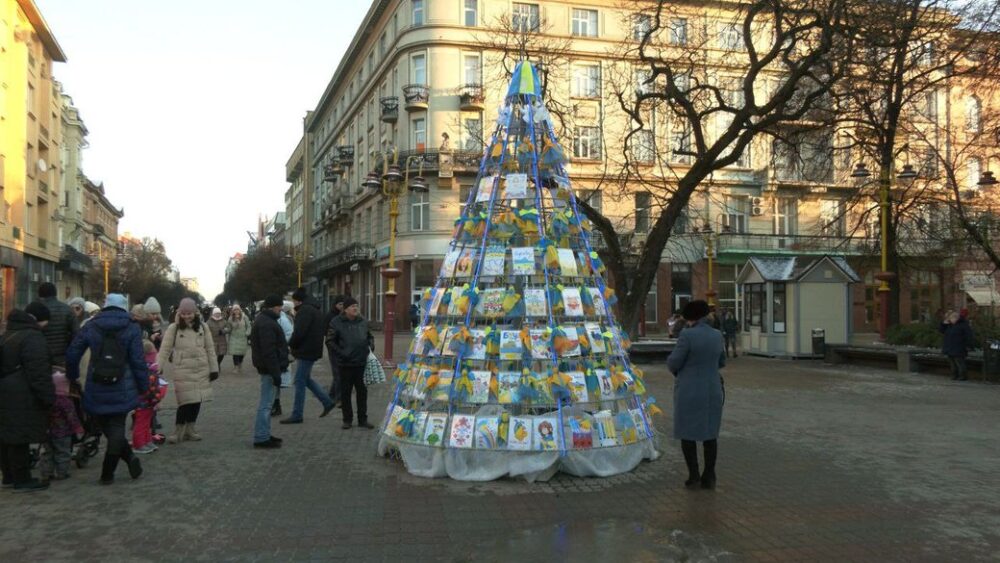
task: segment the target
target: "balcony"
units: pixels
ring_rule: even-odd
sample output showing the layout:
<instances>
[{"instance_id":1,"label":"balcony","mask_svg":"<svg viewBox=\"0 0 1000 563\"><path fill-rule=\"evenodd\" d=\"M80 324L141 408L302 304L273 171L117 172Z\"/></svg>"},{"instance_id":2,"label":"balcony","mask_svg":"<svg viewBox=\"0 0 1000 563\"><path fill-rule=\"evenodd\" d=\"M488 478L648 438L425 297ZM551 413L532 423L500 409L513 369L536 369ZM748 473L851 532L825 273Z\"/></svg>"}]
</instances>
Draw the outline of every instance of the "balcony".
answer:
<instances>
[{"instance_id":1,"label":"balcony","mask_svg":"<svg viewBox=\"0 0 1000 563\"><path fill-rule=\"evenodd\" d=\"M355 150L353 146L350 145L336 146L338 155L337 160L341 166L348 167L353 165Z\"/></svg>"},{"instance_id":2,"label":"balcony","mask_svg":"<svg viewBox=\"0 0 1000 563\"><path fill-rule=\"evenodd\" d=\"M310 262L307 269L310 274L320 276L344 269L358 263L375 261L376 253L375 246L359 243L351 243L331 253Z\"/></svg>"},{"instance_id":3,"label":"balcony","mask_svg":"<svg viewBox=\"0 0 1000 563\"><path fill-rule=\"evenodd\" d=\"M381 121L385 123L396 123L398 119L399 107L399 98L395 96L385 97L380 98L380 108L381 112L380 117Z\"/></svg>"},{"instance_id":4,"label":"balcony","mask_svg":"<svg viewBox=\"0 0 1000 563\"><path fill-rule=\"evenodd\" d=\"M483 111L485 108L485 98L482 85L474 84L468 84L461 88L459 93L460 107L461 111Z\"/></svg>"},{"instance_id":5,"label":"balcony","mask_svg":"<svg viewBox=\"0 0 1000 563\"><path fill-rule=\"evenodd\" d=\"M343 170L338 164L331 163L324 166L324 175L323 180L326 182L336 182L339 178Z\"/></svg>"},{"instance_id":6,"label":"balcony","mask_svg":"<svg viewBox=\"0 0 1000 563\"><path fill-rule=\"evenodd\" d=\"M401 167L405 165L412 173L418 172L422 162L424 171L439 171L443 168L449 168L454 171L478 171L483 157L482 151L470 150L412 150L408 151L401 151L398 156L398 161Z\"/></svg>"},{"instance_id":7,"label":"balcony","mask_svg":"<svg viewBox=\"0 0 1000 563\"><path fill-rule=\"evenodd\" d=\"M429 87L425 84L410 84L403 87L403 91L405 103L405 107L408 112L421 111L427 110L429 101Z\"/></svg>"},{"instance_id":8,"label":"balcony","mask_svg":"<svg viewBox=\"0 0 1000 563\"><path fill-rule=\"evenodd\" d=\"M746 233L723 233L718 235L716 246L717 252L720 256L725 254L734 255L744 254L749 255L822 255L829 254L836 255L867 256L878 252L878 241L865 237L835 236L754 234Z\"/></svg>"},{"instance_id":9,"label":"balcony","mask_svg":"<svg viewBox=\"0 0 1000 563\"><path fill-rule=\"evenodd\" d=\"M45 139L49 139L49 133L48 129L44 126L43 125L39 125L39 130L41 137Z\"/></svg>"},{"instance_id":10,"label":"balcony","mask_svg":"<svg viewBox=\"0 0 1000 563\"><path fill-rule=\"evenodd\" d=\"M85 274L90 272L93 264L91 257L81 252L69 245L64 245L60 258L59 268L64 271L76 272Z\"/></svg>"}]
</instances>

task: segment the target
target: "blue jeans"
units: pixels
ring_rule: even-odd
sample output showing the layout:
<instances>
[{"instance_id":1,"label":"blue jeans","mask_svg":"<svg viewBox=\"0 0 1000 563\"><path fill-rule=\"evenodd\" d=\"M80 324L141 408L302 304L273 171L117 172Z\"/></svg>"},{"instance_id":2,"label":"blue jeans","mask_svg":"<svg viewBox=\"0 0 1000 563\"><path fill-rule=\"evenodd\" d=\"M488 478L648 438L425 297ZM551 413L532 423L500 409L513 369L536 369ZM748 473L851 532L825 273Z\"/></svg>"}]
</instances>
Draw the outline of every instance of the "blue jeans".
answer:
<instances>
[{"instance_id":1,"label":"blue jeans","mask_svg":"<svg viewBox=\"0 0 1000 563\"><path fill-rule=\"evenodd\" d=\"M267 375L261 375L260 401L257 409L254 431L254 442L264 442L270 439L271 413L272 405L277 390L274 385L272 376Z\"/></svg>"},{"instance_id":2,"label":"blue jeans","mask_svg":"<svg viewBox=\"0 0 1000 563\"><path fill-rule=\"evenodd\" d=\"M303 418L303 414L306 388L308 388L316 397L323 404L324 408L331 407L333 403L329 396L323 388L311 378L311 372L314 362L313 360L307 360L297 359L294 386L295 391L293 407L293 411L290 418L298 420Z\"/></svg>"}]
</instances>

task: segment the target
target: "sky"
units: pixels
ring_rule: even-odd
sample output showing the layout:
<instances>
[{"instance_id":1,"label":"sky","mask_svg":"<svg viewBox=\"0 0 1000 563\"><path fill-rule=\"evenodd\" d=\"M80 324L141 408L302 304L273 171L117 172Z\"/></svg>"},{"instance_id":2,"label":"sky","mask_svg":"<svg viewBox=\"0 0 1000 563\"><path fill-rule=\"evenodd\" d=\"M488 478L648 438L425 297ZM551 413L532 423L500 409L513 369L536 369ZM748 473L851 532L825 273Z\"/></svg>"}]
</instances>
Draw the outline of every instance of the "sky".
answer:
<instances>
[{"instance_id":1,"label":"sky","mask_svg":"<svg viewBox=\"0 0 1000 563\"><path fill-rule=\"evenodd\" d=\"M56 63L53 73L80 112L89 131L89 145L83 154L83 172L97 183L103 182L109 199L126 212L118 231L161 239L182 276L198 277L201 294L210 300L221 291L228 258L247 249L247 230L255 231L259 214L271 215L284 209L285 165L301 136L304 112L314 108L371 4L368 0L285 0L279 3L261 0L35 0L67 57L67 63Z\"/></svg>"}]
</instances>

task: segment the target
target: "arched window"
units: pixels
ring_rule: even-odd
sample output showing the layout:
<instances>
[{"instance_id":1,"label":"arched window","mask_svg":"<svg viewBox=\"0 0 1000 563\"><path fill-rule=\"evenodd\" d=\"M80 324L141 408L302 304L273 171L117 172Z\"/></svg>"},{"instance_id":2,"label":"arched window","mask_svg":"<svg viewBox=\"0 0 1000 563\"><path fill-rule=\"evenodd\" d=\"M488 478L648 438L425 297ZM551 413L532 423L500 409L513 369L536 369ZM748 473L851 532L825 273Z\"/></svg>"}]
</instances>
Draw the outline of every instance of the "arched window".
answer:
<instances>
[{"instance_id":1,"label":"arched window","mask_svg":"<svg viewBox=\"0 0 1000 563\"><path fill-rule=\"evenodd\" d=\"M981 133L981 102L977 97L973 96L966 99L966 130L971 133Z\"/></svg>"},{"instance_id":2,"label":"arched window","mask_svg":"<svg viewBox=\"0 0 1000 563\"><path fill-rule=\"evenodd\" d=\"M967 182L968 189L975 190L979 188L978 184L981 178L982 166L981 160L977 158L973 158L968 161Z\"/></svg>"}]
</instances>

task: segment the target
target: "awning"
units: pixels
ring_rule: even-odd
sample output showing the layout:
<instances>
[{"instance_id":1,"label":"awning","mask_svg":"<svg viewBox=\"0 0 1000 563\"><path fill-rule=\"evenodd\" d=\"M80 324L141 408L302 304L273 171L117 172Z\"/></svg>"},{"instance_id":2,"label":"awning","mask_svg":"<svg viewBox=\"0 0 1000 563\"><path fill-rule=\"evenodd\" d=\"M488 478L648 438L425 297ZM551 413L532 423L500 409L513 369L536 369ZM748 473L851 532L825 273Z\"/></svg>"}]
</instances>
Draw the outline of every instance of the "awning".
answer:
<instances>
[{"instance_id":1,"label":"awning","mask_svg":"<svg viewBox=\"0 0 1000 563\"><path fill-rule=\"evenodd\" d=\"M975 289L968 289L964 292L979 306L1000 306L1000 294L994 288L977 288Z\"/></svg>"}]
</instances>

